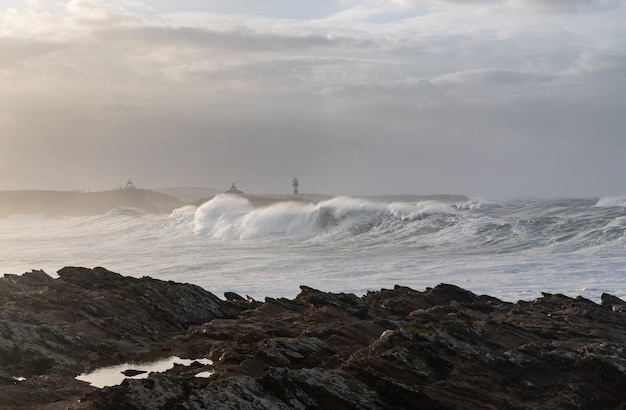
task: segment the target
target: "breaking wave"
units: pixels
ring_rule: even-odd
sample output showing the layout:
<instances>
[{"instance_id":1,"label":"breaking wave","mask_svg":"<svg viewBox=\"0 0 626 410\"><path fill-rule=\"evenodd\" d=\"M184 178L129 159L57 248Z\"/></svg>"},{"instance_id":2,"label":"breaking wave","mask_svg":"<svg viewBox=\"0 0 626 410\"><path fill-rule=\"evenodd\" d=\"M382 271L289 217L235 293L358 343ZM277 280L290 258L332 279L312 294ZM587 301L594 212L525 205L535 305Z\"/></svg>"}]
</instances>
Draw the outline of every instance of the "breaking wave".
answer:
<instances>
[{"instance_id":1,"label":"breaking wave","mask_svg":"<svg viewBox=\"0 0 626 410\"><path fill-rule=\"evenodd\" d=\"M515 300L535 295L539 290L577 293L598 298L604 291L626 295L624 252L626 245L626 196L595 199L519 200L496 202L478 198L459 202L440 200L404 201L339 197L316 203L299 200L284 201L219 195L200 206L185 206L167 214L152 214L122 208L97 216L45 218L41 216L19 215L0 219L0 253L3 272L19 272L29 268L42 268L48 272L54 272L64 266L105 266L112 270L137 276L147 275L198 284L214 291L238 290L258 296L294 295L302 283L333 290L357 292L398 283L416 287L431 286L442 281L470 285L475 290Z\"/></svg>"},{"instance_id":2,"label":"breaking wave","mask_svg":"<svg viewBox=\"0 0 626 410\"><path fill-rule=\"evenodd\" d=\"M294 240L335 244L339 246L357 246L414 247L424 249L443 249L463 254L500 253L538 249L548 249L554 252L569 252L588 248L623 244L626 236L626 213L624 209L602 210L602 204L615 203L608 200L598 202L596 206L588 202L561 203L552 201L529 203L513 203L501 204L477 199L462 203L450 204L436 201L398 202L387 203L347 197L337 197L317 204L297 201L280 201L264 207L255 207L246 198L226 195L220 195L199 207L194 216L194 229L197 234L224 240L247 240L265 238L290 238Z\"/></svg>"},{"instance_id":3,"label":"breaking wave","mask_svg":"<svg viewBox=\"0 0 626 410\"><path fill-rule=\"evenodd\" d=\"M347 197L337 197L317 204L297 201L279 201L265 207L256 208L247 198L227 195L219 195L199 207L194 217L196 233L219 239L249 239L278 234L300 236L311 236L330 231L345 231L351 234L362 234L384 224L393 224L398 221L411 221L420 220L435 214L450 214L457 211L450 205L434 201L426 201L414 203L383 203Z\"/></svg>"},{"instance_id":4,"label":"breaking wave","mask_svg":"<svg viewBox=\"0 0 626 410\"><path fill-rule=\"evenodd\" d=\"M605 196L607 197L603 197L598 200L595 206L600 207L626 207L626 196Z\"/></svg>"}]
</instances>

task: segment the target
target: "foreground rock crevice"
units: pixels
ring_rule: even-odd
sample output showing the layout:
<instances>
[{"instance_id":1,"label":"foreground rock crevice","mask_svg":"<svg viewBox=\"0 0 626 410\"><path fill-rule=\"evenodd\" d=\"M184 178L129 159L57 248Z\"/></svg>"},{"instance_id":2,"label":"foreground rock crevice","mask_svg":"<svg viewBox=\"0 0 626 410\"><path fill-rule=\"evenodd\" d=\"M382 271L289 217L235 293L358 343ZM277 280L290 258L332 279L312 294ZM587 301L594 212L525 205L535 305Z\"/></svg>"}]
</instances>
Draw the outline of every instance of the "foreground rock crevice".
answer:
<instances>
[{"instance_id":1,"label":"foreground rock crevice","mask_svg":"<svg viewBox=\"0 0 626 410\"><path fill-rule=\"evenodd\" d=\"M304 286L294 299L267 298L263 303L228 292L223 300L194 285L125 277L102 268L63 268L55 280L40 270L19 276L6 275L0 282L0 401L6 408L147 409L253 408L258 409L509 408L513 409L596 408L626 408L626 314L621 308L626 302L605 293L600 304L556 294L544 294L536 300L510 303L445 284L420 292L402 286L358 295L324 292ZM146 380L126 379L121 385L98 389L74 379L77 374L102 365L170 356L212 359L214 374L208 378L194 377L205 365L177 366L167 372L151 374Z\"/></svg>"}]
</instances>

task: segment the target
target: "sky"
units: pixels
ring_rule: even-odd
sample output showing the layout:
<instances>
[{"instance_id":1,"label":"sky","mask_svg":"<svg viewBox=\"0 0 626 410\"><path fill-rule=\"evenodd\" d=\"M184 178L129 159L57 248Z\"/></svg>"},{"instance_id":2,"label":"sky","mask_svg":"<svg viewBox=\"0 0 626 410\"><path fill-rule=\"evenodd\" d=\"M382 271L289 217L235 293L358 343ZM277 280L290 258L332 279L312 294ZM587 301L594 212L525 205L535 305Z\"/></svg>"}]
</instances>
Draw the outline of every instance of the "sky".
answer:
<instances>
[{"instance_id":1,"label":"sky","mask_svg":"<svg viewBox=\"0 0 626 410\"><path fill-rule=\"evenodd\" d=\"M290 193L292 178L299 178L301 192L346 195L452 193L484 198L527 197L588 197L626 194L626 1L622 0L230 0L75 0L67 1L3 0L0 10L0 170L44 178L65 189L104 190L124 185L129 177L139 187L201 186L227 190L232 182L247 193Z\"/></svg>"}]
</instances>

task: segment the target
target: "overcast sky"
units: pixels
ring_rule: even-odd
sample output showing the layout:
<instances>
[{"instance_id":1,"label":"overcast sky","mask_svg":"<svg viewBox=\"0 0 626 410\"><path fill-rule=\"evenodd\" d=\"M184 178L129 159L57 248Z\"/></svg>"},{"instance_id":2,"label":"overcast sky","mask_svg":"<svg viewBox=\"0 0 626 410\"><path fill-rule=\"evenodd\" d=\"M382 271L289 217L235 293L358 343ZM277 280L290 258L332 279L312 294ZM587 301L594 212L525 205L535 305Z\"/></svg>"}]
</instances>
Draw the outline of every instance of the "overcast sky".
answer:
<instances>
[{"instance_id":1,"label":"overcast sky","mask_svg":"<svg viewBox=\"0 0 626 410\"><path fill-rule=\"evenodd\" d=\"M290 193L290 181L298 176L302 192L337 194L418 194L451 193L488 198L534 195L539 197L626 195L626 1L614 0L173 0L77 0L69 1L3 0L0 13L0 169L66 181L68 188L98 190L116 188L130 178L141 187L202 186L227 189L233 181L244 191L254 193Z\"/></svg>"}]
</instances>

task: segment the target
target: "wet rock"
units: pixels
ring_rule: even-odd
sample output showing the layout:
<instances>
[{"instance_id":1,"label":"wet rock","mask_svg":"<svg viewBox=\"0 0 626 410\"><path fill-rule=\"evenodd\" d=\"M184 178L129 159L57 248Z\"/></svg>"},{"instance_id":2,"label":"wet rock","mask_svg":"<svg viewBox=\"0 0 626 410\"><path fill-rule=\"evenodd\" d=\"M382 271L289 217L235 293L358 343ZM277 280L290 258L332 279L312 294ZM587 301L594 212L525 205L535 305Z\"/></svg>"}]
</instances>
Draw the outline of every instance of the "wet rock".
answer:
<instances>
[{"instance_id":1,"label":"wet rock","mask_svg":"<svg viewBox=\"0 0 626 410\"><path fill-rule=\"evenodd\" d=\"M611 306L616 304L619 305L626 305L626 301L623 300L615 296L605 293L604 292L601 296L601 305L604 306Z\"/></svg>"},{"instance_id":2,"label":"wet rock","mask_svg":"<svg viewBox=\"0 0 626 410\"><path fill-rule=\"evenodd\" d=\"M619 298L604 292L601 296L601 302L602 306L608 307L615 312L626 312L626 302Z\"/></svg>"},{"instance_id":3,"label":"wet rock","mask_svg":"<svg viewBox=\"0 0 626 410\"><path fill-rule=\"evenodd\" d=\"M122 375L123 374L128 377L131 377L146 373L146 371L142 370L131 369L127 369L127 370L122 371Z\"/></svg>"},{"instance_id":4,"label":"wet rock","mask_svg":"<svg viewBox=\"0 0 626 410\"><path fill-rule=\"evenodd\" d=\"M6 276L0 282L0 337L0 400L9 409L27 402L35 407L64 405L72 409L144 408L159 409L247 408L256 409L326 409L498 408L521 409L585 408L621 409L626 401L626 316L612 308L620 303L607 295L600 306L586 299L546 293L534 301L509 303L487 296L479 296L453 285L443 284L422 292L399 286L362 295L324 292L304 286L296 299L268 298L260 303L228 292L224 301L197 287L147 279L126 278L103 269L65 268L55 280L38 271L22 277ZM205 357L213 360L211 377L195 377L209 369L205 365L177 366L163 373L151 373L146 380L126 380L120 385L97 390L72 378L86 367L117 363L134 358L156 358L175 354L181 357Z\"/></svg>"},{"instance_id":5,"label":"wet rock","mask_svg":"<svg viewBox=\"0 0 626 410\"><path fill-rule=\"evenodd\" d=\"M218 298L197 286L160 281L146 277L140 279L125 277L102 268L64 268L59 273L59 278L54 279L41 270L20 275L5 275L0 281L0 402L4 408L30 408L53 402L76 399L95 388L74 380L75 376L87 370L104 365L163 356L171 348L161 345L175 336L185 332L193 325L198 325L217 317L231 317L235 314ZM28 391L28 400L21 396L26 387Z\"/></svg>"},{"instance_id":6,"label":"wet rock","mask_svg":"<svg viewBox=\"0 0 626 410\"><path fill-rule=\"evenodd\" d=\"M248 301L236 293L232 292L225 292L224 295L227 301L234 302L239 302L239 303L243 302L244 303Z\"/></svg>"},{"instance_id":7,"label":"wet rock","mask_svg":"<svg viewBox=\"0 0 626 410\"><path fill-rule=\"evenodd\" d=\"M376 392L360 381L351 377L343 372L319 368L311 368L294 370L285 368L270 368L260 380L264 387L284 403L294 408L305 409L309 408L358 409L377 409L382 408L383 404L378 398Z\"/></svg>"},{"instance_id":8,"label":"wet rock","mask_svg":"<svg viewBox=\"0 0 626 410\"><path fill-rule=\"evenodd\" d=\"M532 302L507 303L487 296L478 296L452 285L441 285L421 292L402 287L370 293L360 298L353 295L328 293L305 287L293 301L268 298L263 305L241 314L238 319L217 319L202 325L196 338L210 344L210 357L214 359L214 376L203 384L189 384L189 396L179 398L179 408L202 408L196 404L244 408L358 409L415 408L620 408L626 397L626 362L621 344L626 336L626 323L622 317L585 299L547 294ZM110 389L124 391L124 385Z\"/></svg>"}]
</instances>

